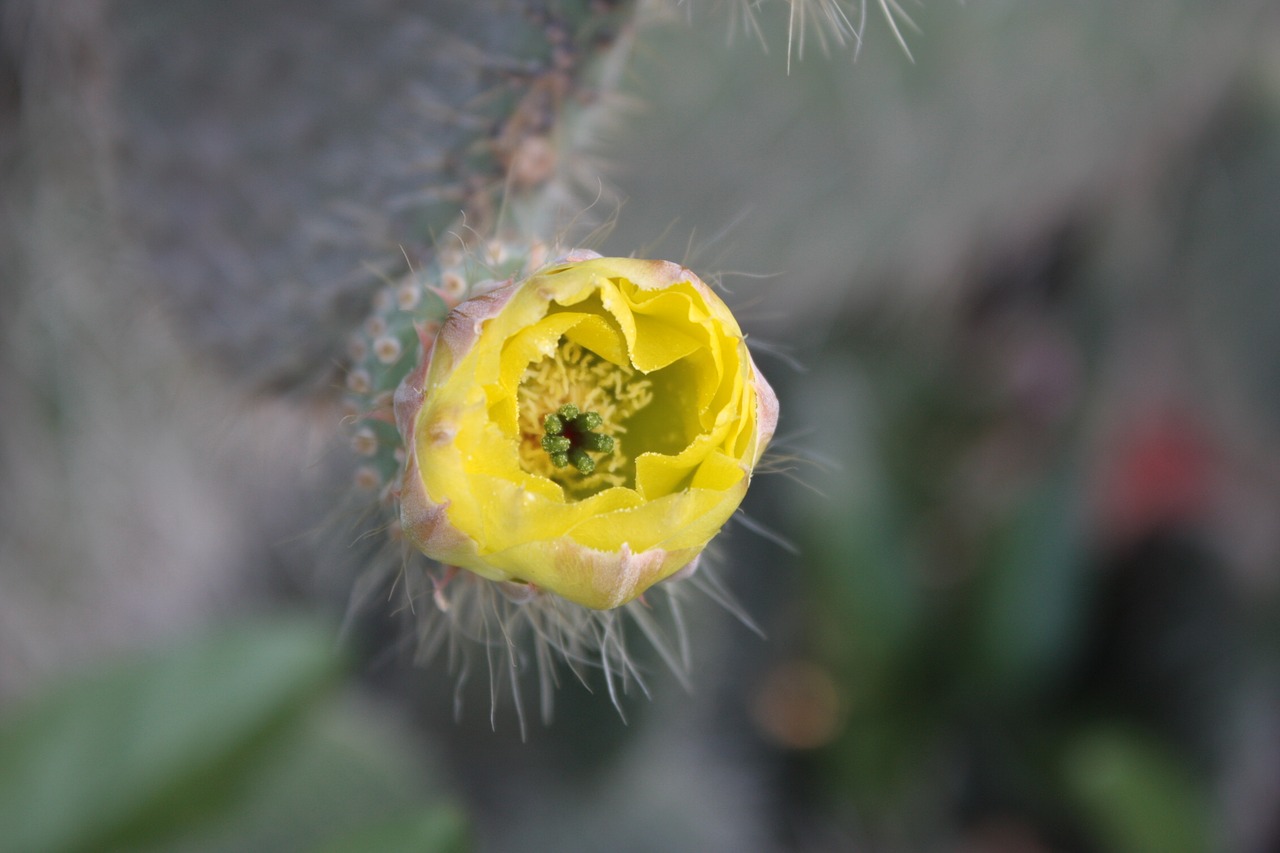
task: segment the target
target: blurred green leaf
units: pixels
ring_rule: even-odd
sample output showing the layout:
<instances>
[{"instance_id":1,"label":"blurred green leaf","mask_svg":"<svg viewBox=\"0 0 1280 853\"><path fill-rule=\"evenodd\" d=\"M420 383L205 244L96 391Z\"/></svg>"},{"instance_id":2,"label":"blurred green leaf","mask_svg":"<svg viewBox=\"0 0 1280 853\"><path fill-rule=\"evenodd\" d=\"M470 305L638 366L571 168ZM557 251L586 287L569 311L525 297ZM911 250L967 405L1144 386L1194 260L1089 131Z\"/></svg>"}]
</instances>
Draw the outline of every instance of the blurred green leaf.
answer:
<instances>
[{"instance_id":1,"label":"blurred green leaf","mask_svg":"<svg viewBox=\"0 0 1280 853\"><path fill-rule=\"evenodd\" d=\"M188 644L143 661L112 666L69 683L17 710L0 728L0 822L7 851L72 851L146 847L208 817L242 789L315 698L333 689L344 667L342 655L335 649L332 632L312 622L296 621L244 627Z\"/></svg>"},{"instance_id":2,"label":"blurred green leaf","mask_svg":"<svg viewBox=\"0 0 1280 853\"><path fill-rule=\"evenodd\" d=\"M1063 779L1069 798L1079 806L1092 830L1107 850L1117 853L1201 853L1212 849L1211 810L1206 792L1168 750L1154 740L1116 727L1102 727L1082 732L1067 745L1063 765Z\"/></svg>"},{"instance_id":3,"label":"blurred green leaf","mask_svg":"<svg viewBox=\"0 0 1280 853\"><path fill-rule=\"evenodd\" d=\"M817 639L822 655L848 669L862 691L880 691L879 680L896 672L915 642L922 616L916 557L909 546L908 521L877 440L875 402L852 361L832 361L816 371L804 388L806 392L798 408L812 413L816 422L843 424L840 431L815 439L815 451L839 461L839 469L822 476L815 484L820 493L800 493L795 524L805 531L804 553L816 570L820 630Z\"/></svg>"},{"instance_id":4,"label":"blurred green leaf","mask_svg":"<svg viewBox=\"0 0 1280 853\"><path fill-rule=\"evenodd\" d=\"M1080 637L1084 612L1084 544L1079 515L1079 474L1076 466L1066 465L1048 477L1014 513L995 538L985 570L975 587L973 661L979 686L1007 698L1025 695L1054 680L1068 663Z\"/></svg>"},{"instance_id":5,"label":"blurred green leaf","mask_svg":"<svg viewBox=\"0 0 1280 853\"><path fill-rule=\"evenodd\" d=\"M319 853L366 853L371 850L380 853L461 853L471 849L465 821L457 811L448 807L434 807L415 815L372 824L321 848Z\"/></svg>"},{"instance_id":6,"label":"blurred green leaf","mask_svg":"<svg viewBox=\"0 0 1280 853\"><path fill-rule=\"evenodd\" d=\"M418 813L429 803L434 810L450 808L423 759L427 751L411 729L383 709L350 694L324 698L296 725L295 736L274 745L270 759L257 771L235 803L185 832L180 841L166 841L162 853L217 853L247 850L305 850L344 837L360 828Z\"/></svg>"}]
</instances>

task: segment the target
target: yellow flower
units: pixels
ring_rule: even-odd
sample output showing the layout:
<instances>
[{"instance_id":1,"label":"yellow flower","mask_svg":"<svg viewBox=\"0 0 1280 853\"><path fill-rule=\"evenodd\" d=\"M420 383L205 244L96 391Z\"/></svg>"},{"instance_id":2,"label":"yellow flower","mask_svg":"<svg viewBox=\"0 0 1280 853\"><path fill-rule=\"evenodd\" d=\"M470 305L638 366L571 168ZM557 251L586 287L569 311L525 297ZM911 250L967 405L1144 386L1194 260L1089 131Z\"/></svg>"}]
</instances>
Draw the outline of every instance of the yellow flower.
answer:
<instances>
[{"instance_id":1,"label":"yellow flower","mask_svg":"<svg viewBox=\"0 0 1280 853\"><path fill-rule=\"evenodd\" d=\"M653 584L689 567L738 507L777 422L777 399L752 361L736 321L722 301L694 273L670 262L601 257L593 252L576 252L518 282L510 282L459 305L446 319L429 354L396 392L396 419L408 452L401 491L401 525L407 537L429 557L493 580L527 584L594 609L611 609L632 600Z\"/></svg>"}]
</instances>

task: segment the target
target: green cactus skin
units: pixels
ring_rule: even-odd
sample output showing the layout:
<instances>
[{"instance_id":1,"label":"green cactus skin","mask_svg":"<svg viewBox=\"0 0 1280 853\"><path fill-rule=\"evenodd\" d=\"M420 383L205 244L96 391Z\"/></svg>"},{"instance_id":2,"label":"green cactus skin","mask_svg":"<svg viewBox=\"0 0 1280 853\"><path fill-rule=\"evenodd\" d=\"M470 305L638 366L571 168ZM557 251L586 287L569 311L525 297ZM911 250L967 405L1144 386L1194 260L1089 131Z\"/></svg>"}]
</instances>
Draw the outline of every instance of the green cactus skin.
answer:
<instances>
[{"instance_id":1,"label":"green cactus skin","mask_svg":"<svg viewBox=\"0 0 1280 853\"><path fill-rule=\"evenodd\" d=\"M388 284L375 294L373 312L351 337L347 346L352 365L345 378L344 420L352 426L351 447L360 460L354 478L359 492L379 492L382 503L390 509L404 459L404 447L392 416L392 400L397 386L424 355L450 310L465 299L521 273L548 258L544 244L511 245L493 239L481 247L446 246L435 252L428 266L408 272L397 282Z\"/></svg>"},{"instance_id":2,"label":"green cactus skin","mask_svg":"<svg viewBox=\"0 0 1280 853\"><path fill-rule=\"evenodd\" d=\"M248 0L118 0L103 15L111 54L108 108L119 116L112 151L120 170L113 198L186 341L250 389L276 394L322 394L333 387L348 334L368 314L371 295L386 282L427 266L437 246L492 238L502 224L538 235L538 199L555 200L570 220L586 205L564 190L588 160L567 153L581 150L581 115L593 112L612 86L631 24L633 3L574 0L386 0L284 0L266 5ZM591 177L586 202L597 192Z\"/></svg>"},{"instance_id":3,"label":"green cactus skin","mask_svg":"<svg viewBox=\"0 0 1280 853\"><path fill-rule=\"evenodd\" d=\"M355 476L359 490L377 492L385 506L392 507L404 450L390 413L396 387L418 361L450 310L462 301L510 277L528 272L551 258L549 247L564 213L557 207L573 197L574 165L580 158L577 148L609 108L612 89L627 51L635 3L628 0L560 0L529 6L510 26L522 28L520 59L507 58L494 69L494 84L472 103L466 122L474 131L447 152L442 172L450 178L445 185L420 196L421 245L402 246L402 270L383 273L384 285L374 294L372 312L348 340L350 367L345 375L344 414L352 429L351 446L360 459Z\"/></svg>"}]
</instances>

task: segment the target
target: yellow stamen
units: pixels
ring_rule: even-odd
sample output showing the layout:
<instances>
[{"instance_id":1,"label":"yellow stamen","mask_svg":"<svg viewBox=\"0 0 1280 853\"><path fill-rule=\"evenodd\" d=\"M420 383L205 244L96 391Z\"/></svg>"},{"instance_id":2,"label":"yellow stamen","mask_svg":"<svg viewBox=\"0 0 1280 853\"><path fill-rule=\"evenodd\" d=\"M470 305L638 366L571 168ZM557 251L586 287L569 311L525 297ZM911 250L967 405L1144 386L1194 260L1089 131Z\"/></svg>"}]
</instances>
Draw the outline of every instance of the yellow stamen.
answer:
<instances>
[{"instance_id":1,"label":"yellow stamen","mask_svg":"<svg viewBox=\"0 0 1280 853\"><path fill-rule=\"evenodd\" d=\"M533 364L524 373L518 391L519 425L522 436L520 453L523 470L551 479L561 485L571 499L577 500L614 486L634 487L635 461L627 446L626 422L653 401L652 383L632 367L616 365L562 338L556 353ZM572 404L580 410L598 413L602 421L596 432L614 438L613 452L595 459L595 470L585 476L574 467L557 468L542 445L547 415L557 412L564 404Z\"/></svg>"}]
</instances>

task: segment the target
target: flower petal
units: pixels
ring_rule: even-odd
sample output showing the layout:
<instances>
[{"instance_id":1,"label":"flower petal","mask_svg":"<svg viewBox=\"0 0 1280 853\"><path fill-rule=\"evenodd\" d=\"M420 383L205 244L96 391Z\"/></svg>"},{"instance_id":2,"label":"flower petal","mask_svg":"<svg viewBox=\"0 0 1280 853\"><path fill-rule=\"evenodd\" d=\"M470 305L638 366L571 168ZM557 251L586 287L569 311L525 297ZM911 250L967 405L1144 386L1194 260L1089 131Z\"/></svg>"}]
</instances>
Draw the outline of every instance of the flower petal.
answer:
<instances>
[{"instance_id":1,"label":"flower petal","mask_svg":"<svg viewBox=\"0 0 1280 853\"><path fill-rule=\"evenodd\" d=\"M715 294L688 269L667 262L599 257L586 253L549 264L518 284L508 284L459 306L444 324L429 358L397 396L397 420L412 449L405 469L401 516L407 536L426 554L491 579L531 584L592 608L616 607L691 563L738 508L750 481L750 476L777 424L777 400L751 359L736 320ZM521 383L544 358L559 358L566 341L594 355L602 377L643 377L646 399L615 426L631 472L625 484L569 493L549 476L522 467Z\"/></svg>"}]
</instances>

